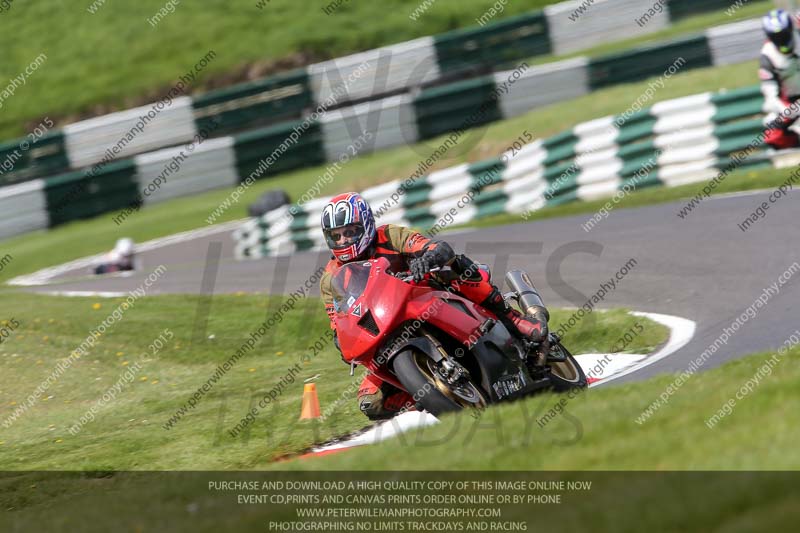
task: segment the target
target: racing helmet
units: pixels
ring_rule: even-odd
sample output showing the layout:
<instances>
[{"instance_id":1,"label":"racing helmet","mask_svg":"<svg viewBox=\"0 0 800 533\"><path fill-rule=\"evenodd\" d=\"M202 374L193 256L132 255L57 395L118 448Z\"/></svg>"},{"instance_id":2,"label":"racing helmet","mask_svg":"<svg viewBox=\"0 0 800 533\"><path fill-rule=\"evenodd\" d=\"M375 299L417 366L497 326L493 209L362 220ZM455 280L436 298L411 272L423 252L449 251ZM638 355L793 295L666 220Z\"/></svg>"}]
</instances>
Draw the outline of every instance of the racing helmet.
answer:
<instances>
[{"instance_id":1,"label":"racing helmet","mask_svg":"<svg viewBox=\"0 0 800 533\"><path fill-rule=\"evenodd\" d=\"M778 49L781 53L788 54L794 51L795 43L795 26L790 15L785 10L779 9L771 10L771 11L762 18L762 26L767 37Z\"/></svg>"},{"instance_id":2,"label":"racing helmet","mask_svg":"<svg viewBox=\"0 0 800 533\"><path fill-rule=\"evenodd\" d=\"M353 192L334 196L323 209L321 224L327 245L338 261L345 262L356 260L370 247L375 240L377 234L375 220L370 206L360 194Z\"/></svg>"},{"instance_id":3,"label":"racing helmet","mask_svg":"<svg viewBox=\"0 0 800 533\"><path fill-rule=\"evenodd\" d=\"M134 243L132 239L128 238L122 238L117 241L115 246L114 251L119 257L124 258L131 258L134 254Z\"/></svg>"}]
</instances>

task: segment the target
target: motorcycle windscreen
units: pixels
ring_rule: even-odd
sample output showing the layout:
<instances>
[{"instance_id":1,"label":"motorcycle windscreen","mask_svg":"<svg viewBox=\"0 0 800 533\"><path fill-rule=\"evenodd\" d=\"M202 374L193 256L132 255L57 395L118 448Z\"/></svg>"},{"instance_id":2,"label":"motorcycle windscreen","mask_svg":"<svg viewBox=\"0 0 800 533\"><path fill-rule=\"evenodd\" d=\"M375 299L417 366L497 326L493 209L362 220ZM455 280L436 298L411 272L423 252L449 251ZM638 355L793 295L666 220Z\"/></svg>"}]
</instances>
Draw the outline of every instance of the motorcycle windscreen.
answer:
<instances>
[{"instance_id":1,"label":"motorcycle windscreen","mask_svg":"<svg viewBox=\"0 0 800 533\"><path fill-rule=\"evenodd\" d=\"M367 285L369 278L371 267L370 263L348 263L340 268L332 277L331 287L333 295L333 299L334 309L337 314L344 314L348 313L358 299L363 293Z\"/></svg>"}]
</instances>

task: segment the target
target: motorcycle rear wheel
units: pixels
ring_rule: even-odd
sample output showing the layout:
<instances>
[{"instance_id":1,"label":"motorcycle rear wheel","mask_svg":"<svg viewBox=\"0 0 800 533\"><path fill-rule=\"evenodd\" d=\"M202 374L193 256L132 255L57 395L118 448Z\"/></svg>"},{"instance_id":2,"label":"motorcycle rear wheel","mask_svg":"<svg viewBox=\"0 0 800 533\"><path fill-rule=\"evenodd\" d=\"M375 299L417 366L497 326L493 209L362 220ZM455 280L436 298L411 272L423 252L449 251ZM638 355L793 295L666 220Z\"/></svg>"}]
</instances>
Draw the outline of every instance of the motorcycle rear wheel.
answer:
<instances>
[{"instance_id":1,"label":"motorcycle rear wheel","mask_svg":"<svg viewBox=\"0 0 800 533\"><path fill-rule=\"evenodd\" d=\"M399 353L393 358L392 367L397 377L404 387L425 410L436 416L450 412L454 412L467 408L481 409L486 407L487 403L481 389L470 380L453 386L436 373L436 363L424 353L414 349L408 349Z\"/></svg>"},{"instance_id":2,"label":"motorcycle rear wheel","mask_svg":"<svg viewBox=\"0 0 800 533\"><path fill-rule=\"evenodd\" d=\"M583 370L574 357L559 341L551 345L551 353L556 352L565 359L563 362L548 362L547 364L551 370L550 379L554 390L558 392L562 392L573 389L582 389L588 387L588 380Z\"/></svg>"}]
</instances>

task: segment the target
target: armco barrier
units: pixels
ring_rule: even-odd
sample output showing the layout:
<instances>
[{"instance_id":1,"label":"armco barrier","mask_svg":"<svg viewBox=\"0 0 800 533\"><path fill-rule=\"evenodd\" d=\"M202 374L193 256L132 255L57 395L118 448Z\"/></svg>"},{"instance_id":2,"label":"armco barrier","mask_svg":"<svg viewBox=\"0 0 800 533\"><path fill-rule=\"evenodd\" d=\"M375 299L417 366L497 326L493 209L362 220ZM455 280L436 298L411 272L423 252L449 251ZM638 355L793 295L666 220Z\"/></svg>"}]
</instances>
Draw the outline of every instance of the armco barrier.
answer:
<instances>
[{"instance_id":1,"label":"armco barrier","mask_svg":"<svg viewBox=\"0 0 800 533\"><path fill-rule=\"evenodd\" d=\"M64 136L67 154L72 168L81 168L105 161L117 159L189 141L198 133L193 115L191 97L181 97L175 99L161 110L149 105L95 118L69 125L64 128Z\"/></svg>"},{"instance_id":2,"label":"armco barrier","mask_svg":"<svg viewBox=\"0 0 800 533\"><path fill-rule=\"evenodd\" d=\"M424 37L415 40L351 55L325 62L311 65L307 69L314 102L318 104L328 101L335 100L338 104L367 99L424 85L437 81L441 75L432 37Z\"/></svg>"},{"instance_id":3,"label":"armco barrier","mask_svg":"<svg viewBox=\"0 0 800 533\"><path fill-rule=\"evenodd\" d=\"M586 0L575 0L570 2L564 2L546 7L545 11L549 27L553 53L560 55L590 48L598 44L619 40L622 35L626 39L666 29L670 24L669 9L664 9L655 13L646 25L636 24L635 19L652 7L654 0L604 0L592 2L583 14L578 15L581 4L586 5Z\"/></svg>"},{"instance_id":4,"label":"armco barrier","mask_svg":"<svg viewBox=\"0 0 800 533\"><path fill-rule=\"evenodd\" d=\"M461 129L467 129L502 119L495 79L491 77L482 77L431 89L424 91L415 98L414 105L420 138L426 139Z\"/></svg>"},{"instance_id":5,"label":"armco barrier","mask_svg":"<svg viewBox=\"0 0 800 533\"><path fill-rule=\"evenodd\" d=\"M481 25L362 52L197 96L178 100L136 139L128 139L114 157L120 158L180 144L213 121L216 125L214 136L219 137L290 120L300 120L309 110L322 106L324 110L398 94L509 68L519 61L537 56L570 52L614 40L662 30L675 18L728 8L728 1L668 0L661 11L654 11L645 25L636 24L635 17L654 9L654 0L595 0L587 6L585 0L573 0L547 7L543 10L498 20L480 20ZM0 186L43 177L93 164L103 159L106 150L124 141L140 113L148 111L148 106L70 124L52 135L50 143L40 142L42 154L31 153L14 161L11 168L2 167ZM534 92L568 96L575 93L571 85L562 86L553 94L549 89L557 84L558 74L570 74L582 79L576 87L578 92L586 86L585 78L591 78L592 88L655 74L655 68L647 57L650 70L635 70L643 63L637 58L632 59L635 68L612 72L600 60L588 74L565 64L554 65L550 74L542 70L541 86ZM754 58L759 38L756 27L748 27L746 36L733 32L707 32L708 43L688 45L700 56L711 54L706 64L724 64ZM13 141L0 146L0 161L4 161L5 150L19 142ZM553 100L545 97L524 99L535 105ZM509 101L500 101L502 108L523 106Z\"/></svg>"},{"instance_id":6,"label":"armco barrier","mask_svg":"<svg viewBox=\"0 0 800 533\"><path fill-rule=\"evenodd\" d=\"M194 116L199 130L205 129L213 122L218 136L241 131L276 122L301 118L304 110L311 106L312 100L307 69L297 69L293 71L246 83L238 84L228 88L212 91L195 97L192 103Z\"/></svg>"},{"instance_id":7,"label":"armco barrier","mask_svg":"<svg viewBox=\"0 0 800 533\"><path fill-rule=\"evenodd\" d=\"M10 186L0 188L0 212L2 219L0 226L0 239L36 230L47 228L49 223L46 200L43 190L46 183L42 180L34 180Z\"/></svg>"},{"instance_id":8,"label":"armco barrier","mask_svg":"<svg viewBox=\"0 0 800 533\"><path fill-rule=\"evenodd\" d=\"M140 155L135 158L137 189L144 205L161 202L174 198L183 197L216 189L235 186L239 183L233 137L225 137L207 140L196 146L190 154L183 146Z\"/></svg>"},{"instance_id":9,"label":"armco barrier","mask_svg":"<svg viewBox=\"0 0 800 533\"><path fill-rule=\"evenodd\" d=\"M533 67L524 72L516 82L508 87L508 93L502 94L498 100L498 104L503 117L508 118L526 113L533 109L561 101L572 99L585 95L589 92L589 81L588 58L579 58ZM495 86L504 83L507 77L503 72L494 74Z\"/></svg>"},{"instance_id":10,"label":"armco barrier","mask_svg":"<svg viewBox=\"0 0 800 533\"><path fill-rule=\"evenodd\" d=\"M742 151L749 155L736 166L743 168L770 164L770 155L763 150L761 112L763 101L759 86L718 93L707 93L661 102L648 109L626 116L612 116L590 121L550 138L533 142L519 151L478 163L441 170L415 180L398 180L364 190L363 195L371 204L379 223L399 223L415 226L436 233L444 227L500 213L521 213L576 200L591 200L611 197L623 187L674 186L711 179L733 160L732 156ZM249 220L233 233L239 258L284 254L324 246L318 220L326 199L320 198L299 206L286 206Z\"/></svg>"},{"instance_id":11,"label":"armco barrier","mask_svg":"<svg viewBox=\"0 0 800 533\"><path fill-rule=\"evenodd\" d=\"M552 48L548 28L548 18L544 12L538 11L488 24L482 27L475 27L449 32L435 37L437 62L440 72L449 76L471 72L484 73L494 71L497 65L509 64L525 58L551 54Z\"/></svg>"},{"instance_id":12,"label":"armco barrier","mask_svg":"<svg viewBox=\"0 0 800 533\"><path fill-rule=\"evenodd\" d=\"M387 98L376 102L370 102L329 112L321 116L320 122L322 138L324 142L325 158L329 161L335 161L342 157L352 158L353 156L391 147L416 143L420 138L419 123L411 97L405 94Z\"/></svg>"},{"instance_id":13,"label":"armco barrier","mask_svg":"<svg viewBox=\"0 0 800 533\"><path fill-rule=\"evenodd\" d=\"M49 225L53 226L78 219L90 217L131 206L138 198L136 175L136 167L131 159L109 163L98 173L78 171L55 177L46 179L43 191L46 198Z\"/></svg>"},{"instance_id":14,"label":"armco barrier","mask_svg":"<svg viewBox=\"0 0 800 533\"><path fill-rule=\"evenodd\" d=\"M712 28L705 32L712 58L712 65L719 66L740 63L757 58L760 53L760 48L759 44L763 42L763 32L760 19L753 19Z\"/></svg>"},{"instance_id":15,"label":"armco barrier","mask_svg":"<svg viewBox=\"0 0 800 533\"><path fill-rule=\"evenodd\" d=\"M201 143L181 145L102 164L89 168L0 188L0 239L36 229L41 229L135 206L146 205L220 188L231 187L253 175L257 179L306 165L317 165L326 161L319 123L305 124L299 121L265 128L235 136L207 139ZM294 143L287 142L293 131L302 126L306 127Z\"/></svg>"},{"instance_id":16,"label":"armco barrier","mask_svg":"<svg viewBox=\"0 0 800 533\"><path fill-rule=\"evenodd\" d=\"M682 57L680 71L713 66L713 60L707 38L704 34L694 37L686 38L639 48L633 50L610 55L591 60L588 64L590 89L594 90L623 83L627 83L661 75Z\"/></svg>"},{"instance_id":17,"label":"armco barrier","mask_svg":"<svg viewBox=\"0 0 800 533\"><path fill-rule=\"evenodd\" d=\"M270 126L259 130L238 134L234 139L234 146L236 157L236 168L241 182L254 172L258 173L257 178L273 175L278 173L303 167L317 165L325 162L325 152L319 123L306 123L299 121ZM296 138L297 142L291 142L292 137Z\"/></svg>"},{"instance_id":18,"label":"armco barrier","mask_svg":"<svg viewBox=\"0 0 800 533\"><path fill-rule=\"evenodd\" d=\"M718 10L724 10L730 8L735 4L735 0L668 0L668 6L670 21L676 21L691 16Z\"/></svg>"},{"instance_id":19,"label":"armco barrier","mask_svg":"<svg viewBox=\"0 0 800 533\"><path fill-rule=\"evenodd\" d=\"M57 131L48 133L37 139L25 149L21 148L28 139L18 139L0 145L0 187L12 184L35 179L39 177L60 172L69 167L69 162L66 155L63 132Z\"/></svg>"}]
</instances>

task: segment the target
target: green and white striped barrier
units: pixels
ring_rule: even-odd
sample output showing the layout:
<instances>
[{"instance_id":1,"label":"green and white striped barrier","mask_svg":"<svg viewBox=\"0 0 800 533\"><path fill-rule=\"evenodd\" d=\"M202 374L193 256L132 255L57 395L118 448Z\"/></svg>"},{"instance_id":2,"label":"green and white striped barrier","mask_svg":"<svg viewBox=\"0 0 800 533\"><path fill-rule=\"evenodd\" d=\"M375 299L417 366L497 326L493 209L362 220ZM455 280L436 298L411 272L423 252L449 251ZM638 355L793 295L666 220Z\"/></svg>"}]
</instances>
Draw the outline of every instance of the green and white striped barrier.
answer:
<instances>
[{"instance_id":1,"label":"green and white striped barrier","mask_svg":"<svg viewBox=\"0 0 800 533\"><path fill-rule=\"evenodd\" d=\"M668 7L654 13L648 20L648 24L637 24L635 20L648 11L653 5L653 0L596 0L590 3L585 0L574 0L545 7L544 11L547 19L553 54L559 55L587 49L602 43L618 40L622 34L627 39L667 29L671 24Z\"/></svg>"},{"instance_id":2,"label":"green and white striped barrier","mask_svg":"<svg viewBox=\"0 0 800 533\"><path fill-rule=\"evenodd\" d=\"M592 200L611 197L624 187L676 186L711 179L732 161L732 155L746 150L754 152L737 166L741 168L771 164L773 156L764 151L759 137L763 129L761 115L763 100L759 87L716 93L705 93L658 103L649 109L593 120L550 138L536 141L495 159L438 171L418 179L396 180L361 192L372 206L379 224L396 223L413 226L437 233L446 227L501 213L526 213L548 206L578 200ZM286 206L247 221L234 233L238 258L257 258L324 246L318 223L326 198L319 198L299 206Z\"/></svg>"}]
</instances>

